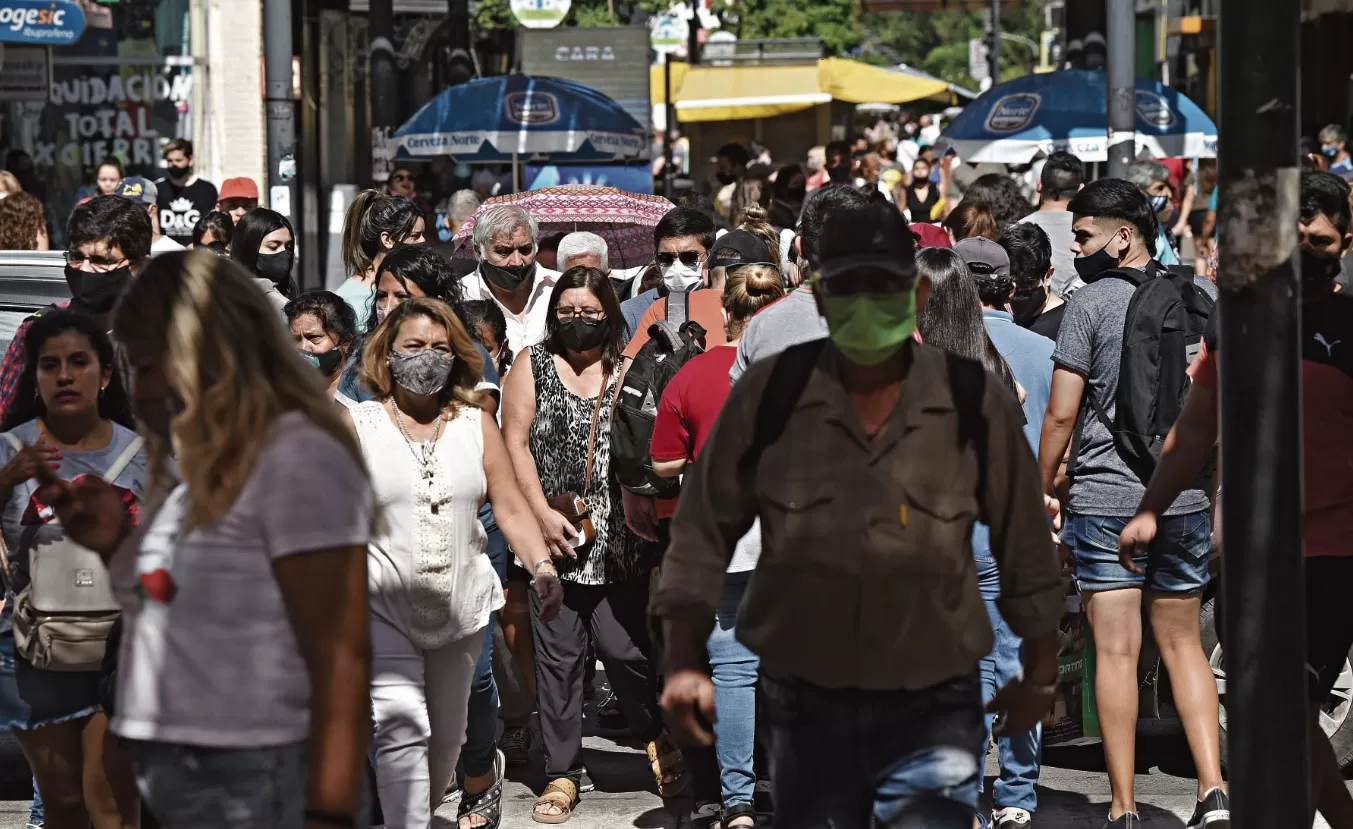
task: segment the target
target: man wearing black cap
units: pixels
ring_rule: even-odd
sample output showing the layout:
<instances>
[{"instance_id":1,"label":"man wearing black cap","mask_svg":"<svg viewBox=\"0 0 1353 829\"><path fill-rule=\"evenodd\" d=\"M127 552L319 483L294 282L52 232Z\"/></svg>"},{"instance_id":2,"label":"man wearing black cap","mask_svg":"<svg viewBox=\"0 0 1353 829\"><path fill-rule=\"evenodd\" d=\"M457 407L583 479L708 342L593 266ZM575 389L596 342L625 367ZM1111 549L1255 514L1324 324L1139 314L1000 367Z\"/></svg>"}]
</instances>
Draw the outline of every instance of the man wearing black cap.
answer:
<instances>
[{"instance_id":1,"label":"man wearing black cap","mask_svg":"<svg viewBox=\"0 0 1353 829\"><path fill-rule=\"evenodd\" d=\"M971 237L958 242L953 249L966 264L976 285L983 309L983 321L990 339L1009 366L1016 381L1023 390L1024 434L1035 456L1051 386L1054 342L1017 325L1007 307L1014 290L1010 259L1004 248L986 237ZM999 739L1000 772L993 789L992 825L997 829L1008 829L1028 825L1037 806L1036 784L1040 776L1041 725L1023 734L1006 736ZM991 698L1001 686L1020 674L1020 640L999 613L1000 573L992 554L989 528L980 523L974 527L972 543L979 587L996 635L995 649L980 662L984 698ZM1042 234L1037 227L1028 228Z\"/></svg>"},{"instance_id":2,"label":"man wearing black cap","mask_svg":"<svg viewBox=\"0 0 1353 829\"><path fill-rule=\"evenodd\" d=\"M1022 675L993 699L998 734L1026 732L1048 711L1057 678L1057 628L1064 604L1059 568L1039 498L1038 471L1021 430L1023 417L1015 399L977 364L914 341L916 308L928 290L917 278L910 236L900 214L885 204L842 210L828 219L813 289L829 330L828 339L802 344L752 365L736 384L697 464L688 472L652 611L665 638L667 680L663 702L674 733L708 746L714 713L712 683L701 665L735 544L759 517L764 546L738 618L740 639L760 657L772 739L777 828L882 826L970 829L975 811L984 727L978 664L994 643L977 585L968 540L975 519L988 523L1001 576L1000 613L1024 640Z\"/></svg>"}]
</instances>

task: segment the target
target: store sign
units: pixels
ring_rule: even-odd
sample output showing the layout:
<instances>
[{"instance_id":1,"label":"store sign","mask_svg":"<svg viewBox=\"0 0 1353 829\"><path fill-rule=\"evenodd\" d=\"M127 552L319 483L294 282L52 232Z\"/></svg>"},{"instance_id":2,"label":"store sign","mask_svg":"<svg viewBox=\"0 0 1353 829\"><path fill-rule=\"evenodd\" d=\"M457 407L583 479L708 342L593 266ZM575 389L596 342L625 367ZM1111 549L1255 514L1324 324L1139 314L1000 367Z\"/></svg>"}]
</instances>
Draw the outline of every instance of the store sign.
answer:
<instances>
[{"instance_id":1,"label":"store sign","mask_svg":"<svg viewBox=\"0 0 1353 829\"><path fill-rule=\"evenodd\" d=\"M552 28L557 27L566 17L571 5L571 0L511 0L511 10L520 24L529 29Z\"/></svg>"},{"instance_id":2,"label":"store sign","mask_svg":"<svg viewBox=\"0 0 1353 829\"><path fill-rule=\"evenodd\" d=\"M613 99L647 129L650 120L649 33L641 28L626 27L622 28L563 28L521 32L522 71L527 74L559 77L591 87Z\"/></svg>"},{"instance_id":3,"label":"store sign","mask_svg":"<svg viewBox=\"0 0 1353 829\"><path fill-rule=\"evenodd\" d=\"M85 73L81 71L55 80L49 85L47 115L53 122L43 135L57 137L57 141L37 141L34 148L34 161L39 165L92 168L109 155L117 155L129 166L158 166L160 144L165 140L160 125L164 116L186 112L191 102L193 82L191 70L181 69L165 74L155 74L142 68L128 69L117 72ZM65 73L74 68L62 66L60 70Z\"/></svg>"},{"instance_id":4,"label":"store sign","mask_svg":"<svg viewBox=\"0 0 1353 829\"><path fill-rule=\"evenodd\" d=\"M0 43L9 43L43 45L69 45L78 41L85 29L86 22L84 13L80 6L67 0L0 0Z\"/></svg>"},{"instance_id":5,"label":"store sign","mask_svg":"<svg viewBox=\"0 0 1353 829\"><path fill-rule=\"evenodd\" d=\"M559 119L560 109L557 99L553 94L540 92L516 92L505 96L505 107L507 118L514 123L525 125L543 125L552 123Z\"/></svg>"},{"instance_id":6,"label":"store sign","mask_svg":"<svg viewBox=\"0 0 1353 829\"><path fill-rule=\"evenodd\" d=\"M0 100L23 101L47 101L51 82L51 49L45 46L19 45L10 45L3 48L3 59L0 63Z\"/></svg>"},{"instance_id":7,"label":"store sign","mask_svg":"<svg viewBox=\"0 0 1353 829\"><path fill-rule=\"evenodd\" d=\"M687 20L675 12L671 12L654 16L650 22L652 49L661 54L684 54L688 47L689 25Z\"/></svg>"}]
</instances>

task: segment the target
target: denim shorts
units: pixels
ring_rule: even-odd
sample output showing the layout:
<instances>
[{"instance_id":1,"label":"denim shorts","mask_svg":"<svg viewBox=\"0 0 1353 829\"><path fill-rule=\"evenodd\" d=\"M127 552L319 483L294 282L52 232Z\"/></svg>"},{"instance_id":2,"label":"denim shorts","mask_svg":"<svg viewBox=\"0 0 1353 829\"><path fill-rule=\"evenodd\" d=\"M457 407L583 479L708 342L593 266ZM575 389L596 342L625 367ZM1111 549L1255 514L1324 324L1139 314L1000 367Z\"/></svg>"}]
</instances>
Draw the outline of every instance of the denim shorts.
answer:
<instances>
[{"instance_id":1,"label":"denim shorts","mask_svg":"<svg viewBox=\"0 0 1353 829\"><path fill-rule=\"evenodd\" d=\"M37 669L16 654L12 629L0 633L0 730L28 730L91 716L101 710L99 703L99 672L60 672Z\"/></svg>"},{"instance_id":2,"label":"denim shorts","mask_svg":"<svg viewBox=\"0 0 1353 829\"><path fill-rule=\"evenodd\" d=\"M1118 538L1130 519L1072 514L1067 517L1061 536L1073 554L1077 587L1083 592L1097 592L1131 588L1142 588L1159 593L1187 594L1203 592L1209 581L1208 555L1211 527L1209 513L1205 511L1159 518L1157 536L1147 555L1139 555L1133 561L1145 571L1144 575L1135 574L1123 567L1118 556Z\"/></svg>"}]
</instances>

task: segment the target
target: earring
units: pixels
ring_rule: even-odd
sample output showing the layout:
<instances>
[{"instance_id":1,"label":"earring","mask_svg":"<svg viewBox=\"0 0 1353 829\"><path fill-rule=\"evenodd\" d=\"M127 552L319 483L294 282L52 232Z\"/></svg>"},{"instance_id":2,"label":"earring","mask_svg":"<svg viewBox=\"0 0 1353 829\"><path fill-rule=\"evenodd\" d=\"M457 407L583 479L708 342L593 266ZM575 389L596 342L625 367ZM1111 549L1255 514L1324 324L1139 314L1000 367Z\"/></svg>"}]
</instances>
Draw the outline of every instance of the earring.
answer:
<instances>
[{"instance_id":1,"label":"earring","mask_svg":"<svg viewBox=\"0 0 1353 829\"><path fill-rule=\"evenodd\" d=\"M98 396L101 401L108 387L104 386L100 388Z\"/></svg>"}]
</instances>

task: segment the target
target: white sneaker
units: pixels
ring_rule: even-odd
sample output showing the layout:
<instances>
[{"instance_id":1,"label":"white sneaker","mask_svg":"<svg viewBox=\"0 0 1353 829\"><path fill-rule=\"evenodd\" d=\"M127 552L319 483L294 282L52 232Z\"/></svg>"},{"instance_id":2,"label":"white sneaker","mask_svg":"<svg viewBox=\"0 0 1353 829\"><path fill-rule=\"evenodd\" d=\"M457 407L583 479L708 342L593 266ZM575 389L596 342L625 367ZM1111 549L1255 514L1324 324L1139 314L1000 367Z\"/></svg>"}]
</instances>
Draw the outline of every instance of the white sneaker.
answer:
<instances>
[{"instance_id":1,"label":"white sneaker","mask_svg":"<svg viewBox=\"0 0 1353 829\"><path fill-rule=\"evenodd\" d=\"M993 811L993 829L1014 829L1018 827L1026 829L1032 826L1032 814L1026 810L1014 807L1009 807Z\"/></svg>"}]
</instances>

